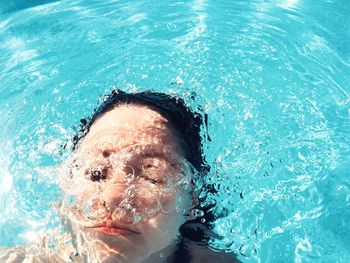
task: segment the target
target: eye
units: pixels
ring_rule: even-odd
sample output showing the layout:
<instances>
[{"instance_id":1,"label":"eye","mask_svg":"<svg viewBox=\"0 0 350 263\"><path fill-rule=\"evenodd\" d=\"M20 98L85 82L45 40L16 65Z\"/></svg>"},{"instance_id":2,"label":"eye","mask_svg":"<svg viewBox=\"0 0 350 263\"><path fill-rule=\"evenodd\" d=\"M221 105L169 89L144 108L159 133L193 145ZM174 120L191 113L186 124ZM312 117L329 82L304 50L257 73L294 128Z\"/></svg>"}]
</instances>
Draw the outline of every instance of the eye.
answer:
<instances>
[{"instance_id":1,"label":"eye","mask_svg":"<svg viewBox=\"0 0 350 263\"><path fill-rule=\"evenodd\" d=\"M164 160L157 158L146 158L144 159L143 159L140 166L141 166L140 173L140 177L155 184L163 183L164 181L166 166L166 164Z\"/></svg>"},{"instance_id":2,"label":"eye","mask_svg":"<svg viewBox=\"0 0 350 263\"><path fill-rule=\"evenodd\" d=\"M160 184L161 182L157 180L155 180L149 177L145 176L142 176L140 177L147 181L152 183L153 184Z\"/></svg>"},{"instance_id":3,"label":"eye","mask_svg":"<svg viewBox=\"0 0 350 263\"><path fill-rule=\"evenodd\" d=\"M153 169L153 170L158 168L157 164L153 164L149 163L148 164L142 165L142 170L145 171Z\"/></svg>"},{"instance_id":4,"label":"eye","mask_svg":"<svg viewBox=\"0 0 350 263\"><path fill-rule=\"evenodd\" d=\"M102 170L100 169L94 169L90 171L90 175L89 179L94 182L98 182L104 180L106 180L107 176L107 168L103 168Z\"/></svg>"},{"instance_id":5,"label":"eye","mask_svg":"<svg viewBox=\"0 0 350 263\"><path fill-rule=\"evenodd\" d=\"M141 167L141 171L143 174L159 172L161 171L164 165L161 163L163 162L158 159L154 158L146 158L142 160Z\"/></svg>"}]
</instances>

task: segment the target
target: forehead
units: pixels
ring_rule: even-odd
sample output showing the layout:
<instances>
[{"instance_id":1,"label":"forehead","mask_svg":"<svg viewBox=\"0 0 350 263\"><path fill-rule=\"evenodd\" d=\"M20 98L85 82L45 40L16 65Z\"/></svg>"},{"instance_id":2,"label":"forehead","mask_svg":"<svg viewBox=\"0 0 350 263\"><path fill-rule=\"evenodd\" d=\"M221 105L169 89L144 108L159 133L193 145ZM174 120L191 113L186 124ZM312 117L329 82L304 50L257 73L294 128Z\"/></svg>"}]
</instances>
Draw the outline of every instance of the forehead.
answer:
<instances>
[{"instance_id":1,"label":"forehead","mask_svg":"<svg viewBox=\"0 0 350 263\"><path fill-rule=\"evenodd\" d=\"M178 153L182 153L182 148L180 145L182 141L178 134L171 126L167 119L157 112L145 106L131 105L121 105L101 115L92 125L88 133L83 139L79 147L89 151L100 150L104 150L117 151L128 146L138 144L161 144Z\"/></svg>"}]
</instances>

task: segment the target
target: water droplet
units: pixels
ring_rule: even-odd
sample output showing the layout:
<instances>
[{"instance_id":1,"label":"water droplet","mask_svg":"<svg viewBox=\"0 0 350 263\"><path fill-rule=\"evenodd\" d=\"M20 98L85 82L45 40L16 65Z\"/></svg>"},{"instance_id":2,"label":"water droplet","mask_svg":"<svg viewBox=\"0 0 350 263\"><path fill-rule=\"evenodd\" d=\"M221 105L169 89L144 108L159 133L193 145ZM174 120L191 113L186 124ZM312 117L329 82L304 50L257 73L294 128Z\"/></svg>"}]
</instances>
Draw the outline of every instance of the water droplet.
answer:
<instances>
[{"instance_id":1,"label":"water droplet","mask_svg":"<svg viewBox=\"0 0 350 263\"><path fill-rule=\"evenodd\" d=\"M183 79L179 76L178 75L175 79L175 83L180 86L182 86L184 83Z\"/></svg>"},{"instance_id":2,"label":"water droplet","mask_svg":"<svg viewBox=\"0 0 350 263\"><path fill-rule=\"evenodd\" d=\"M138 223L141 222L143 218L140 214L134 213L133 220L134 223Z\"/></svg>"},{"instance_id":3,"label":"water droplet","mask_svg":"<svg viewBox=\"0 0 350 263\"><path fill-rule=\"evenodd\" d=\"M255 229L254 233L257 238L259 238L263 235L262 234L261 230L257 228L258 229Z\"/></svg>"},{"instance_id":4,"label":"water droplet","mask_svg":"<svg viewBox=\"0 0 350 263\"><path fill-rule=\"evenodd\" d=\"M54 77L58 75L59 71L57 70L51 70L48 75L50 77Z\"/></svg>"},{"instance_id":5,"label":"water droplet","mask_svg":"<svg viewBox=\"0 0 350 263\"><path fill-rule=\"evenodd\" d=\"M162 253L161 252L159 256L162 258L164 257L164 254Z\"/></svg>"},{"instance_id":6,"label":"water droplet","mask_svg":"<svg viewBox=\"0 0 350 263\"><path fill-rule=\"evenodd\" d=\"M202 218L201 221L201 223L205 223L206 222L205 218Z\"/></svg>"},{"instance_id":7,"label":"water droplet","mask_svg":"<svg viewBox=\"0 0 350 263\"><path fill-rule=\"evenodd\" d=\"M68 195L67 197L66 195L65 202L66 206L71 209L77 209L77 196L75 195Z\"/></svg>"},{"instance_id":8,"label":"water droplet","mask_svg":"<svg viewBox=\"0 0 350 263\"><path fill-rule=\"evenodd\" d=\"M30 254L35 256L39 255L40 251L40 249L37 245L33 245L29 247L28 252Z\"/></svg>"},{"instance_id":9,"label":"water droplet","mask_svg":"<svg viewBox=\"0 0 350 263\"><path fill-rule=\"evenodd\" d=\"M58 243L55 237L50 237L50 238L47 243L47 248L52 251L58 250L57 249Z\"/></svg>"},{"instance_id":10,"label":"water droplet","mask_svg":"<svg viewBox=\"0 0 350 263\"><path fill-rule=\"evenodd\" d=\"M166 26L168 30L172 31L176 31L177 29L177 24L175 23L167 23Z\"/></svg>"},{"instance_id":11,"label":"water droplet","mask_svg":"<svg viewBox=\"0 0 350 263\"><path fill-rule=\"evenodd\" d=\"M249 258L256 254L257 252L255 246L252 244L244 244L240 247L239 252L242 256L243 256L247 258Z\"/></svg>"}]
</instances>

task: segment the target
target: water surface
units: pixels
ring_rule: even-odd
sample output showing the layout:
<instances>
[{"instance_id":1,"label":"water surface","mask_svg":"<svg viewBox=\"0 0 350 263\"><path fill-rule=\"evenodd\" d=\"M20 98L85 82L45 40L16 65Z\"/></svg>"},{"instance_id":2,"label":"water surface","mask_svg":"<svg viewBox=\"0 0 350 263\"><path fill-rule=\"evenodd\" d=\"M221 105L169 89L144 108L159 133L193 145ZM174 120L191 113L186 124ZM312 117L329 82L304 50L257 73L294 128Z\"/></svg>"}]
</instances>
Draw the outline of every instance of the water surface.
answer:
<instances>
[{"instance_id":1,"label":"water surface","mask_svg":"<svg viewBox=\"0 0 350 263\"><path fill-rule=\"evenodd\" d=\"M26 1L11 0L0 4L0 112L1 118L0 141L0 185L0 246L22 245L34 238L39 231L58 225L56 212L51 209L61 198L55 169L70 153L61 147L70 141L81 118L89 115L99 102L99 98L114 88L132 91L150 89L182 96L195 109L199 108L209 116L208 131L211 141L206 135L204 145L207 159L212 169L206 180L214 185L219 193L209 196L207 202L216 204L215 212L218 218L214 225L215 232L223 236L221 240L213 239L210 245L214 249L236 252L243 262L346 262L350 257L350 181L349 177L350 159L350 87L350 2L332 0L312 1L308 0L242 1L137 1Z\"/></svg>"}]
</instances>

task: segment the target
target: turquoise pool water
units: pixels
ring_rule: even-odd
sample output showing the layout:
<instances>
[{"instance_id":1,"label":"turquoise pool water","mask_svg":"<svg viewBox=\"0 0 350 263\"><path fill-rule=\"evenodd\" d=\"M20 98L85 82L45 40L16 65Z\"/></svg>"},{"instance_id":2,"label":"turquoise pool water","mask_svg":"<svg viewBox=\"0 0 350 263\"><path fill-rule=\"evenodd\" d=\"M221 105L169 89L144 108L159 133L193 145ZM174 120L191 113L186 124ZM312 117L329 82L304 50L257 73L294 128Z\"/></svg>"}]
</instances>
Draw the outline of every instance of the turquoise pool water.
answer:
<instances>
[{"instance_id":1,"label":"turquoise pool water","mask_svg":"<svg viewBox=\"0 0 350 263\"><path fill-rule=\"evenodd\" d=\"M88 115L98 105L99 97L116 87L128 91L138 91L149 89L181 95L195 109L200 104L209 117L209 139L204 142L205 153L212 170L207 179L219 192L208 197L207 201L216 203L217 220L213 229L224 238L211 241L211 248L236 252L242 262L349 262L350 258L350 30L350 2L346 0L204 1L81 1L27 1L11 0L0 2L0 112L1 118L0 151L0 246L20 245L35 239L36 233L58 225L57 212L51 208L61 199L56 168L70 153L61 147L70 140L80 119Z\"/></svg>"}]
</instances>

